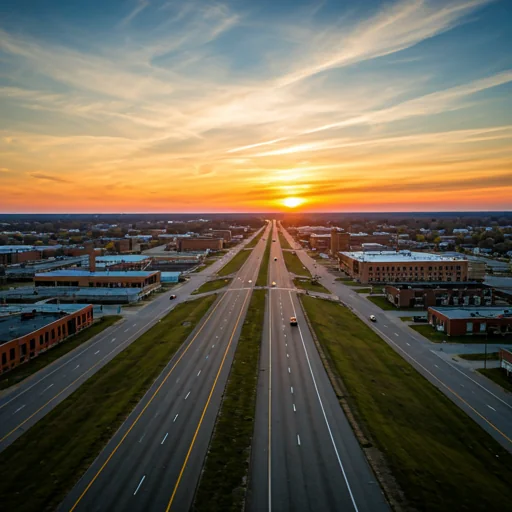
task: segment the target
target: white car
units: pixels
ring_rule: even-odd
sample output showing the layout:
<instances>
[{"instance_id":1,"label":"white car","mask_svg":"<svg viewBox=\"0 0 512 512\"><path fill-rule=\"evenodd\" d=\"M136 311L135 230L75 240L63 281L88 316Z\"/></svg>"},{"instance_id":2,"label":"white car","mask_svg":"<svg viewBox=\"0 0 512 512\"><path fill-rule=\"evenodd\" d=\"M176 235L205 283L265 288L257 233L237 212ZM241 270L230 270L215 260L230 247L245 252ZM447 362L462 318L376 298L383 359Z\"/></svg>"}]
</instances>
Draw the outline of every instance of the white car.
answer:
<instances>
[{"instance_id":1,"label":"white car","mask_svg":"<svg viewBox=\"0 0 512 512\"><path fill-rule=\"evenodd\" d=\"M276 286L276 282L274 280L272 283L272 287L275 287Z\"/></svg>"},{"instance_id":2,"label":"white car","mask_svg":"<svg viewBox=\"0 0 512 512\"><path fill-rule=\"evenodd\" d=\"M373 322L376 322L376 318L375 315L370 315L369 319Z\"/></svg>"},{"instance_id":3,"label":"white car","mask_svg":"<svg viewBox=\"0 0 512 512\"><path fill-rule=\"evenodd\" d=\"M248 283L252 283L252 280L248 280Z\"/></svg>"}]
</instances>

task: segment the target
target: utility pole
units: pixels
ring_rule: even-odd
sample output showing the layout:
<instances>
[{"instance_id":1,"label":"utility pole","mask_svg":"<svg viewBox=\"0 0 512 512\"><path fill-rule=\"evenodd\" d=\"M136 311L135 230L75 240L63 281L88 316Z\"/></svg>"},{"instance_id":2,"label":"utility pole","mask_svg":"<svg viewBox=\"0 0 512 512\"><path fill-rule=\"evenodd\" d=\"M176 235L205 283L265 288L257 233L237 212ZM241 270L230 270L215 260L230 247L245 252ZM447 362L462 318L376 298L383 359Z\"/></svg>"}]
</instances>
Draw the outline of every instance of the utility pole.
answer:
<instances>
[{"instance_id":1,"label":"utility pole","mask_svg":"<svg viewBox=\"0 0 512 512\"><path fill-rule=\"evenodd\" d=\"M484 369L486 369L487 365L487 350L488 336L487 325L486 327L486 335L485 348L484 365Z\"/></svg>"}]
</instances>

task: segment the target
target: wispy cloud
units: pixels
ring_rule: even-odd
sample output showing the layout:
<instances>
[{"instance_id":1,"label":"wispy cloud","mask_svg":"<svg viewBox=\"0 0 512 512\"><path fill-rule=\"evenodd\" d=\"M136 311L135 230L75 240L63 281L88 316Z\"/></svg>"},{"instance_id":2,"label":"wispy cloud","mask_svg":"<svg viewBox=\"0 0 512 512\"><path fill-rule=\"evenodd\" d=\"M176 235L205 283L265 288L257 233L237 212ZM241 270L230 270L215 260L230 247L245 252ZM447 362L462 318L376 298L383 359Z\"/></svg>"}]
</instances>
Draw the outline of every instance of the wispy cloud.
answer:
<instances>
[{"instance_id":1,"label":"wispy cloud","mask_svg":"<svg viewBox=\"0 0 512 512\"><path fill-rule=\"evenodd\" d=\"M30 176L34 178L39 180L50 181L60 183L70 183L70 181L66 179L60 177L48 175L46 174L35 172L36 173L31 173Z\"/></svg>"},{"instance_id":2,"label":"wispy cloud","mask_svg":"<svg viewBox=\"0 0 512 512\"><path fill-rule=\"evenodd\" d=\"M125 27L130 24L130 22L134 19L145 9L151 4L148 0L137 0L136 6L135 6L129 14L125 17L124 17L120 23L120 25Z\"/></svg>"}]
</instances>

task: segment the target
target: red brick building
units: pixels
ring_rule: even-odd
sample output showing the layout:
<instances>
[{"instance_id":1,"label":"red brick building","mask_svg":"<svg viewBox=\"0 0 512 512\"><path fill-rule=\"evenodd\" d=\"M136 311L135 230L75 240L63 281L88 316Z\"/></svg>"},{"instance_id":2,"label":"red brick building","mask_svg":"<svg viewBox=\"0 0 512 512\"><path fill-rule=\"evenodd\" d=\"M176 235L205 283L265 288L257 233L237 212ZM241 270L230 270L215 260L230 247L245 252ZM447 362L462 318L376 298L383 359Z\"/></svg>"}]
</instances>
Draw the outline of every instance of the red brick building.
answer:
<instances>
[{"instance_id":1,"label":"red brick building","mask_svg":"<svg viewBox=\"0 0 512 512\"><path fill-rule=\"evenodd\" d=\"M31 304L29 305L16 305L0 306L0 373L3 373L37 356L43 352L63 341L68 337L91 325L93 321L93 305L75 304L59 305L47 304L39 305Z\"/></svg>"},{"instance_id":2,"label":"red brick building","mask_svg":"<svg viewBox=\"0 0 512 512\"><path fill-rule=\"evenodd\" d=\"M419 283L387 285L385 289L386 298L395 306L404 308L411 307L419 307L423 308L439 306L492 306L494 302L493 288L485 286L479 283L469 282L467 283Z\"/></svg>"},{"instance_id":3,"label":"red brick building","mask_svg":"<svg viewBox=\"0 0 512 512\"><path fill-rule=\"evenodd\" d=\"M494 308L478 308L474 307L466 308L434 308L430 307L428 310L428 321L437 331L445 333L449 336L472 335L500 334L508 336L512 336L512 309Z\"/></svg>"},{"instance_id":4,"label":"red brick building","mask_svg":"<svg viewBox=\"0 0 512 512\"><path fill-rule=\"evenodd\" d=\"M181 238L177 239L177 252L198 251L204 251L208 249L213 250L222 250L224 242L223 238L196 237L194 238Z\"/></svg>"}]
</instances>

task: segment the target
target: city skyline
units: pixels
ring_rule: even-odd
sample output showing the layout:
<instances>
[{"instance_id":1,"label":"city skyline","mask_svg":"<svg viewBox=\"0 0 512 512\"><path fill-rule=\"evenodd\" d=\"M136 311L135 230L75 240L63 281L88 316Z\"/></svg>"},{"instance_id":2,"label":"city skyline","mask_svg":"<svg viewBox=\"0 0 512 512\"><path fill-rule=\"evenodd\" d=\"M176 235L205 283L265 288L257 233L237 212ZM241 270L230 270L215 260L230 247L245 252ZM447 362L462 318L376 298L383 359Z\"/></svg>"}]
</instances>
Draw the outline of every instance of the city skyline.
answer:
<instances>
[{"instance_id":1,"label":"city skyline","mask_svg":"<svg viewBox=\"0 0 512 512\"><path fill-rule=\"evenodd\" d=\"M3 114L0 132L2 212L150 212L397 211L504 211L512 208L512 20L510 3L504 0L397 1L327 2L224 2L173 2L141 0L126 2L55 2L52 7L31 1L12 4L0 25L0 103Z\"/></svg>"}]
</instances>

